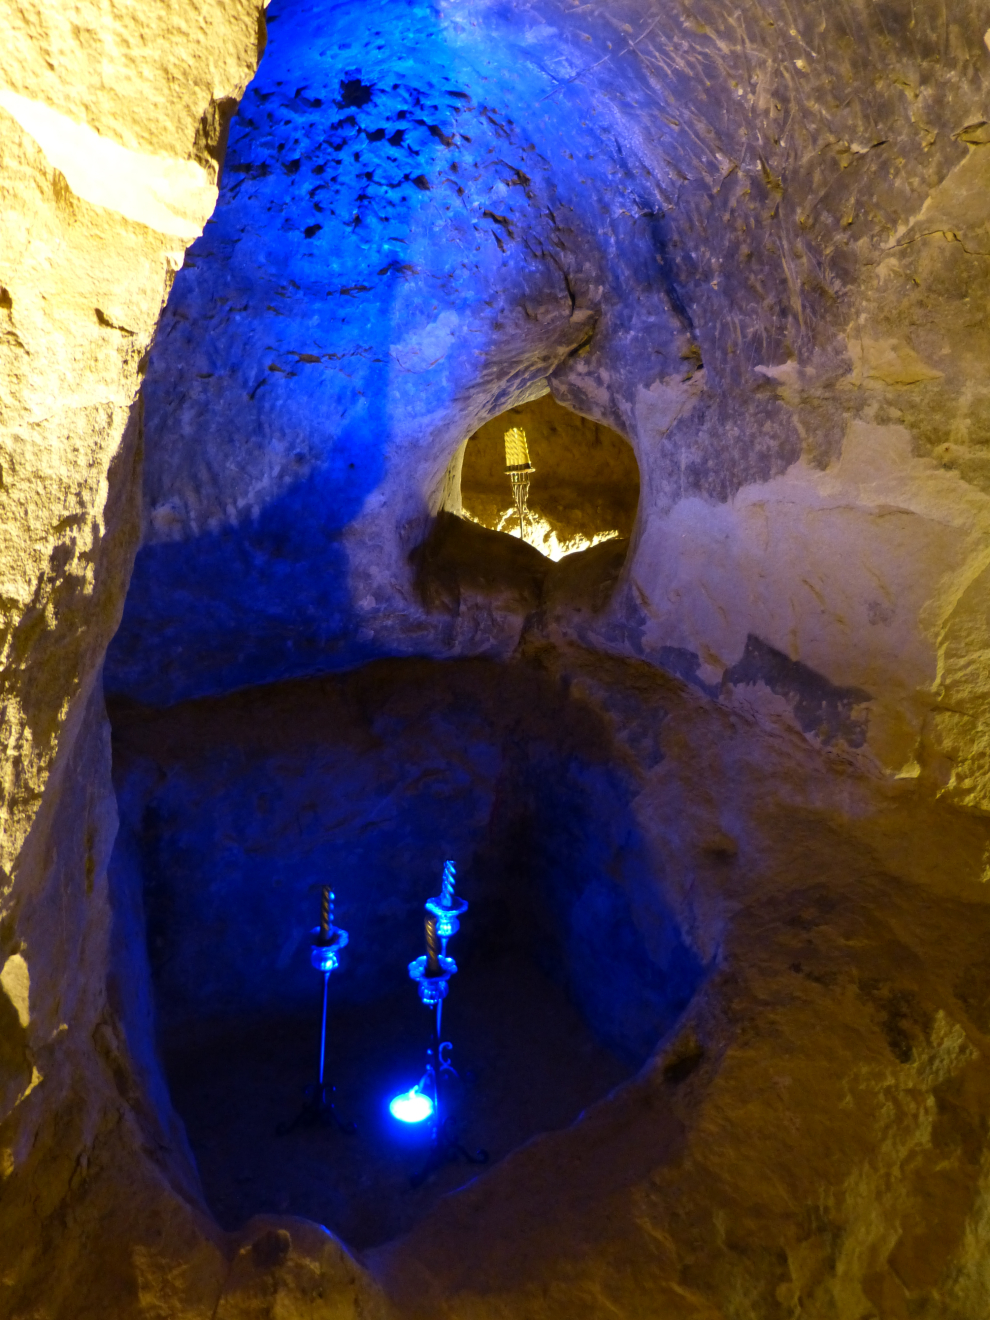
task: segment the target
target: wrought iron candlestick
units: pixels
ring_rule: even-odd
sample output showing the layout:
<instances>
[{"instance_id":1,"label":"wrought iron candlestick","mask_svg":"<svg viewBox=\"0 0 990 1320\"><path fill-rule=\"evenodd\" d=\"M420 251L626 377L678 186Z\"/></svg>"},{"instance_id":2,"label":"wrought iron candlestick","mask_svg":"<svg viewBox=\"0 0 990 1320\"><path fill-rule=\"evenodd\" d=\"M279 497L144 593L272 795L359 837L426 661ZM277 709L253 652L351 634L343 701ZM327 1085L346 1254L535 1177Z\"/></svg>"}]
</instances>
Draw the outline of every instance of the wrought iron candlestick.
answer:
<instances>
[{"instance_id":1,"label":"wrought iron candlestick","mask_svg":"<svg viewBox=\"0 0 990 1320\"><path fill-rule=\"evenodd\" d=\"M447 1112L441 1081L456 1079L457 1074L450 1061L451 1045L441 1039L442 1005L448 993L450 979L457 971L457 964L445 952L448 941L459 928L459 919L468 905L454 896L455 867L452 861L445 864L441 895L426 902L425 932L426 954L407 965L410 978L416 981L420 1000L427 1008L436 1008L432 1046L428 1051L425 1074L412 1094L426 1094L432 1102L432 1136L431 1147L424 1168L410 1178L413 1187L418 1186L443 1164L462 1157L471 1163L486 1163L488 1151L480 1150L472 1154L457 1139L456 1122Z\"/></svg>"},{"instance_id":2,"label":"wrought iron candlestick","mask_svg":"<svg viewBox=\"0 0 990 1320\"><path fill-rule=\"evenodd\" d=\"M323 992L318 1081L306 1089L305 1104L291 1123L280 1125L278 1131L283 1134L302 1126L318 1124L331 1125L346 1133L353 1133L356 1129L354 1123L344 1123L336 1113L333 1097L335 1088L326 1081L326 1046L329 975L339 966L339 954L349 942L348 932L334 924L334 908L335 896L328 885L322 888L320 925L312 929L311 962L314 968L323 974Z\"/></svg>"},{"instance_id":3,"label":"wrought iron candlestick","mask_svg":"<svg viewBox=\"0 0 990 1320\"><path fill-rule=\"evenodd\" d=\"M412 961L408 966L409 977L417 983L420 1000L426 1007L436 1007L435 1028L436 1043L438 1052L442 1017L442 1003L448 992L450 977L458 972L455 961L442 952L437 917L428 907L425 923L426 954Z\"/></svg>"},{"instance_id":4,"label":"wrought iron candlestick","mask_svg":"<svg viewBox=\"0 0 990 1320\"><path fill-rule=\"evenodd\" d=\"M460 928L459 918L468 910L468 902L455 896L456 868L454 861L448 859L444 864L440 895L428 899L425 905L426 916L433 915L436 919L436 931L441 943L440 955L446 956L448 942ZM441 1035L442 1009L444 994L437 1000L437 1036Z\"/></svg>"},{"instance_id":5,"label":"wrought iron candlestick","mask_svg":"<svg viewBox=\"0 0 990 1320\"><path fill-rule=\"evenodd\" d=\"M530 460L525 431L520 428L512 428L504 434L506 461L506 471L509 476L520 525L520 538L526 540L526 513L530 479L535 470Z\"/></svg>"}]
</instances>

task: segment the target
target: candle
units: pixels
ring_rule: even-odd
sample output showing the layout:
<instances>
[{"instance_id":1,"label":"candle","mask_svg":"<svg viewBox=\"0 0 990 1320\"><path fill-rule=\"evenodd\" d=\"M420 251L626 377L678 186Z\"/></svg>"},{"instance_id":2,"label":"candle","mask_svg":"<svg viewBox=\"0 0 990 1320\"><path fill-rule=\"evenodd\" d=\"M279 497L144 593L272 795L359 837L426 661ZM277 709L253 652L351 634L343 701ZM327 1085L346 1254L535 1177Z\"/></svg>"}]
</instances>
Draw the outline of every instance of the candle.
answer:
<instances>
[{"instance_id":1,"label":"candle","mask_svg":"<svg viewBox=\"0 0 990 1320\"><path fill-rule=\"evenodd\" d=\"M519 470L533 470L530 458L525 431L521 428L514 427L505 432L504 438L505 442L506 466L508 471Z\"/></svg>"}]
</instances>

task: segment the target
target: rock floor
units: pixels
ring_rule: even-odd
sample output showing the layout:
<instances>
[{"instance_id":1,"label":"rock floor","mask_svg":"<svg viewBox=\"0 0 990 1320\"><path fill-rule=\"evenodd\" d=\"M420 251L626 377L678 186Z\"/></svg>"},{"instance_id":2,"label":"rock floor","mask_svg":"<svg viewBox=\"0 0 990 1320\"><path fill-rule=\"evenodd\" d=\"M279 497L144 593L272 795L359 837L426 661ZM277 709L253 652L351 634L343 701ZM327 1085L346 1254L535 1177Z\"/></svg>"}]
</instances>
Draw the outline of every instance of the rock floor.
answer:
<instances>
[{"instance_id":1,"label":"rock floor","mask_svg":"<svg viewBox=\"0 0 990 1320\"><path fill-rule=\"evenodd\" d=\"M186 1126L210 1207L224 1228L236 1230L253 1214L277 1212L300 1215L324 1224L356 1251L379 1245L409 1230L441 1197L485 1172L465 1161L446 1165L417 1190L408 1179L424 1162L428 1140L422 1128L404 1129L388 1115L387 1100L419 1079L430 1030L429 1014L418 1004L412 984L404 995L361 1007L334 1005L332 980L328 1053L341 1116L358 1124L356 1135L344 1135L332 1128L310 1127L279 1136L275 1129L299 1110L305 1085L313 1079L318 1041L318 984L314 973L314 1011L291 1018L266 1018L200 1023L163 1041L163 1057L174 1103ZM532 964L514 956L461 971L445 1007L444 1037L454 1042L454 1060L464 1078L461 1108L462 1137L469 1149L487 1148L490 1167L537 1133L563 1128L628 1076L631 1067L597 1042L562 990Z\"/></svg>"}]
</instances>

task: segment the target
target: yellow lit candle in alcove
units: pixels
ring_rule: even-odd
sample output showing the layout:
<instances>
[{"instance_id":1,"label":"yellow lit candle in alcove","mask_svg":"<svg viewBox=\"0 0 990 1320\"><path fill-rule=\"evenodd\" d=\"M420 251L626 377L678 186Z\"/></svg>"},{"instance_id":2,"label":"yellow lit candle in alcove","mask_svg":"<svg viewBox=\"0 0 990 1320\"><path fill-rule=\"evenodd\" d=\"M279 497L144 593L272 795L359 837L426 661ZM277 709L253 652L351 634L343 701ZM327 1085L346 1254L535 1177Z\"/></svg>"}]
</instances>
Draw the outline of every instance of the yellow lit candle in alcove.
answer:
<instances>
[{"instance_id":1,"label":"yellow lit candle in alcove","mask_svg":"<svg viewBox=\"0 0 990 1320\"><path fill-rule=\"evenodd\" d=\"M506 471L510 478L520 526L520 538L525 540L525 517L530 478L535 469L530 460L525 431L521 428L514 427L505 432Z\"/></svg>"}]
</instances>

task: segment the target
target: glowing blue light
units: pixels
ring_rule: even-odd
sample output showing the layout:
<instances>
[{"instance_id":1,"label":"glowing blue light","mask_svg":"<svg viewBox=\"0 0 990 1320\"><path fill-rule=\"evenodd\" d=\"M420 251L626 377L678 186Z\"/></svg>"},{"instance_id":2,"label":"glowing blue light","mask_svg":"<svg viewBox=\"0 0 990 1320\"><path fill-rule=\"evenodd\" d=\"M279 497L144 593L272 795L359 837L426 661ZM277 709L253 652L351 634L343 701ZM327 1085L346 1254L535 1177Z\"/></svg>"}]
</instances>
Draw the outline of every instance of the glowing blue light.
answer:
<instances>
[{"instance_id":1,"label":"glowing blue light","mask_svg":"<svg viewBox=\"0 0 990 1320\"><path fill-rule=\"evenodd\" d=\"M430 1117L433 1113L434 1107L433 1101L416 1087L397 1096L390 1102L389 1108L392 1115L401 1122L411 1124L419 1123Z\"/></svg>"},{"instance_id":2,"label":"glowing blue light","mask_svg":"<svg viewBox=\"0 0 990 1320\"><path fill-rule=\"evenodd\" d=\"M333 948L313 945L311 955L311 963L316 970L329 974L339 966L339 961Z\"/></svg>"}]
</instances>

